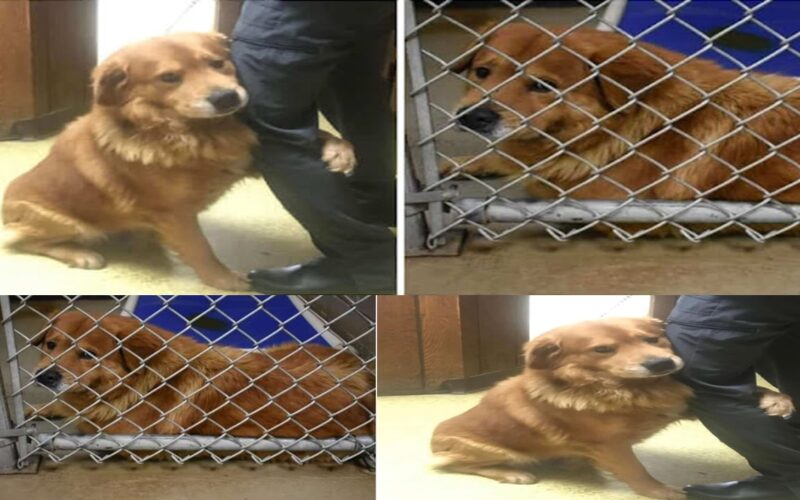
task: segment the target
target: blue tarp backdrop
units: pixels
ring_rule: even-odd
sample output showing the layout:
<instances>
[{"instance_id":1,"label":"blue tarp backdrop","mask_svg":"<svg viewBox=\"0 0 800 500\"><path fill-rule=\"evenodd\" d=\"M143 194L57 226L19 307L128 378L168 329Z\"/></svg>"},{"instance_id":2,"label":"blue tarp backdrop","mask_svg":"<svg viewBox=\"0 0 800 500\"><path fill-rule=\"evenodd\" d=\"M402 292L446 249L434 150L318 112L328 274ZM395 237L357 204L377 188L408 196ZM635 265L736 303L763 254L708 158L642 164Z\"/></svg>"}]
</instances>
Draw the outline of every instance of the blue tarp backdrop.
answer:
<instances>
[{"instance_id":1,"label":"blue tarp backdrop","mask_svg":"<svg viewBox=\"0 0 800 500\"><path fill-rule=\"evenodd\" d=\"M263 348L287 342L307 342L329 345L317 329L301 312L289 296L212 296L138 296L130 311L142 320L173 332L184 332L200 342L244 348ZM242 320L237 326L233 322ZM191 324L191 329L183 331ZM164 307L167 302L169 307Z\"/></svg>"},{"instance_id":2,"label":"blue tarp backdrop","mask_svg":"<svg viewBox=\"0 0 800 500\"><path fill-rule=\"evenodd\" d=\"M653 26L660 25L644 36L643 40L686 54L693 54L705 46L709 47L699 57L714 60L728 68L739 69L753 65L777 51L783 51L776 56L755 66L754 70L800 76L800 57L787 49L791 48L800 54L800 40L796 39L784 45L779 37L792 38L800 29L800 1L796 0L740 0L741 4L751 8L765 4L753 13L754 20L748 20L714 42L712 49L703 35L710 36L738 23L747 16L744 8L730 0L694 0L688 3L683 0L664 0L660 3L653 0L629 0L619 27L630 35L637 35ZM674 7L686 3L675 12L677 18L664 22L668 12L664 4Z\"/></svg>"}]
</instances>

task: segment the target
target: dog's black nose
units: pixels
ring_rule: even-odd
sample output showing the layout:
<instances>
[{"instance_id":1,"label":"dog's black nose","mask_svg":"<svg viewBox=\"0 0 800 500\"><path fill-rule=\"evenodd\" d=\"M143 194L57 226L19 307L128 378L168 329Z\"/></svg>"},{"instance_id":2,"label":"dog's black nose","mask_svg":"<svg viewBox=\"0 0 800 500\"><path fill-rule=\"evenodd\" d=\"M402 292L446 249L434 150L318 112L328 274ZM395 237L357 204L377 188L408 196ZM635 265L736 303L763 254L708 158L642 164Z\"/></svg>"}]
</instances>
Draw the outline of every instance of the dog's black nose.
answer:
<instances>
[{"instance_id":1,"label":"dog's black nose","mask_svg":"<svg viewBox=\"0 0 800 500\"><path fill-rule=\"evenodd\" d=\"M458 122L465 127L481 133L488 133L492 131L498 123L501 117L497 112L487 107L479 107L459 117ZM458 113L462 113L465 108L461 108Z\"/></svg>"},{"instance_id":2,"label":"dog's black nose","mask_svg":"<svg viewBox=\"0 0 800 500\"><path fill-rule=\"evenodd\" d=\"M652 373L657 374L670 372L675 370L677 366L673 359L664 357L657 357L649 358L641 364Z\"/></svg>"},{"instance_id":3,"label":"dog's black nose","mask_svg":"<svg viewBox=\"0 0 800 500\"><path fill-rule=\"evenodd\" d=\"M240 105L241 101L239 94L235 90L227 89L219 89L213 91L208 97L207 99L214 107L218 112L224 112L232 110L236 108Z\"/></svg>"},{"instance_id":4,"label":"dog's black nose","mask_svg":"<svg viewBox=\"0 0 800 500\"><path fill-rule=\"evenodd\" d=\"M51 368L37 374L35 378L37 383L50 388L55 388L60 383L62 379L62 375L58 370Z\"/></svg>"}]
</instances>

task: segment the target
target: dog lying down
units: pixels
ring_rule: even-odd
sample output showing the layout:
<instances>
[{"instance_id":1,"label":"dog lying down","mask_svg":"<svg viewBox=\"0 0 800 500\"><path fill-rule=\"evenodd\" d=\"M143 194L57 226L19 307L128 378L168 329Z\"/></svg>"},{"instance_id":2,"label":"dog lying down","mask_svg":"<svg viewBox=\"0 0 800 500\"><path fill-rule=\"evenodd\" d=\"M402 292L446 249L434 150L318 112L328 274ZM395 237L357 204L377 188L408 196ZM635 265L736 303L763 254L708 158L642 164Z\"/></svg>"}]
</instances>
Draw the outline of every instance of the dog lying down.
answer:
<instances>
[{"instance_id":1,"label":"dog lying down","mask_svg":"<svg viewBox=\"0 0 800 500\"><path fill-rule=\"evenodd\" d=\"M152 231L209 285L226 290L249 290L247 279L225 267L215 256L198 223L197 216L243 178L256 173L251 164L251 150L257 143L255 134L232 114L247 105L248 92L238 83L225 36L217 33L185 33L150 39L124 47L107 58L92 73L94 99L91 111L68 125L57 138L48 156L32 169L8 184L1 209L5 230L2 241L20 251L48 256L77 268L96 269L106 266L104 257L89 247L115 233L142 230ZM349 173L356 163L351 144L320 130L320 153L331 171Z\"/></svg>"},{"instance_id":2,"label":"dog lying down","mask_svg":"<svg viewBox=\"0 0 800 500\"><path fill-rule=\"evenodd\" d=\"M212 347L128 317L108 316L98 322L83 313L71 311L63 314L35 342L44 353L36 368L36 382L56 393L56 399L27 414L48 418L77 418L78 430L83 433L137 434L142 433L172 435L184 433L259 438L267 436L275 438L333 438L348 435L373 435L374 383L357 358L345 350L315 345L286 344L255 351L226 347Z\"/></svg>"},{"instance_id":3,"label":"dog lying down","mask_svg":"<svg viewBox=\"0 0 800 500\"><path fill-rule=\"evenodd\" d=\"M691 390L669 376L683 367L683 361L673 354L660 321L649 318L615 318L583 322L554 329L527 343L524 348L524 368L522 374L503 381L487 392L477 406L438 425L433 434L431 446L436 466L447 471L480 475L502 482L524 484L534 483L538 479L525 467L537 462L571 458L587 459L627 484L638 494L659 499L684 499L682 491L661 483L649 475L632 451L632 446L651 436L676 420L687 418L687 403L692 396ZM794 412L793 401L786 395L763 389L760 406L771 416L787 417Z\"/></svg>"},{"instance_id":4,"label":"dog lying down","mask_svg":"<svg viewBox=\"0 0 800 500\"><path fill-rule=\"evenodd\" d=\"M642 41L633 46L624 35L583 28L563 36L557 48L552 35L526 22L514 22L495 29L485 26L486 44L454 63L450 70L464 74L471 82L457 104L458 126L497 142L497 149L505 154L490 153L472 159L460 158L460 172L475 175L519 175L523 165L536 166L530 171L540 178L528 180L526 188L534 198L552 198L564 194L581 200L617 200L629 198L634 191L639 199L672 200L706 199L760 202L771 192L779 202L800 203L800 141L796 140L800 124L800 82L791 77L753 72L746 78L711 61L686 56ZM449 162L441 167L447 173L455 166ZM551 31L558 35L566 30L556 28Z\"/></svg>"}]
</instances>

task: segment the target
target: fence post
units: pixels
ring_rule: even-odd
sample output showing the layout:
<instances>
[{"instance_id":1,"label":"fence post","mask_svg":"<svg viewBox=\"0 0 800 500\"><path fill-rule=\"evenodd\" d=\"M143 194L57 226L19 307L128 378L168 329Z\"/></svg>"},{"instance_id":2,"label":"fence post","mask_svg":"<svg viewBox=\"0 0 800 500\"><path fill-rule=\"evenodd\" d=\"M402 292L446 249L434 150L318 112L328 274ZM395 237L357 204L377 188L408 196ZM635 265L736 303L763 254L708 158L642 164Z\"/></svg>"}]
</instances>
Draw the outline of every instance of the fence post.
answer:
<instances>
[{"instance_id":1,"label":"fence post","mask_svg":"<svg viewBox=\"0 0 800 500\"><path fill-rule=\"evenodd\" d=\"M438 181L438 171L435 144L432 138L433 132L433 126L424 72L420 42L416 29L416 18L412 0L406 0L406 51L408 74L412 89L407 93L414 103L420 140L426 141L419 146L421 159L422 187L430 185ZM429 234L437 234L444 226L444 218L443 203L439 201L433 201L427 204L427 208L424 213ZM435 238L426 237L427 247L433 249L446 243L445 235L440 235Z\"/></svg>"},{"instance_id":2,"label":"fence post","mask_svg":"<svg viewBox=\"0 0 800 500\"><path fill-rule=\"evenodd\" d=\"M17 472L17 457L16 439L9 435L13 428L10 417L2 374L2 370L0 370L0 473ZM10 321L8 296L0 296L0 322L5 327L7 321Z\"/></svg>"},{"instance_id":3,"label":"fence post","mask_svg":"<svg viewBox=\"0 0 800 500\"><path fill-rule=\"evenodd\" d=\"M426 238L428 233L422 211L419 207L406 205L405 210L405 248L407 252L424 252L426 249ZM410 156L410 152L406 154L405 171L405 188L406 194L419 192L419 184L414 174Z\"/></svg>"}]
</instances>

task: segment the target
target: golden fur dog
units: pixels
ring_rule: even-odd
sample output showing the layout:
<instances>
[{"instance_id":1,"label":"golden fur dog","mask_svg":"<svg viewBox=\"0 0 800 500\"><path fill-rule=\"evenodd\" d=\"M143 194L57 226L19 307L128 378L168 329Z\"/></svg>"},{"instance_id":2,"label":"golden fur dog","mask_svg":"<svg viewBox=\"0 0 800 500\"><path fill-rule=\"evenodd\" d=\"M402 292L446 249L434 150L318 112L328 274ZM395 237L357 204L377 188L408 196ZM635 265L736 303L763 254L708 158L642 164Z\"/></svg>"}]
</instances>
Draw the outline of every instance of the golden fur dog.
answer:
<instances>
[{"instance_id":1,"label":"golden fur dog","mask_svg":"<svg viewBox=\"0 0 800 500\"><path fill-rule=\"evenodd\" d=\"M361 368L361 363L349 352L322 346L287 344L256 351L206 345L129 317L109 316L99 321L79 312L66 312L36 341L43 355L36 369L36 382L57 393L56 400L37 409L36 415L52 418L79 416L78 429L85 433L137 434L141 432L171 435L183 433L209 435L228 434L241 437L301 438L307 435L317 438L333 438L348 434L369 435L373 433L371 417L374 412L374 383Z\"/></svg>"},{"instance_id":2,"label":"golden fur dog","mask_svg":"<svg viewBox=\"0 0 800 500\"><path fill-rule=\"evenodd\" d=\"M242 290L250 288L246 280L223 265L214 254L199 225L196 215L213 203L235 183L251 173L251 150L257 142L253 132L232 115L247 103L247 94L237 81L225 37L216 33L186 33L154 38L122 48L102 62L92 73L94 103L90 113L75 120L59 135L49 155L34 168L13 181L6 189L2 209L6 243L22 251L49 256L75 267L95 269L105 266L104 257L86 246L119 231L152 230L194 270L205 283L221 289ZM348 172L356 162L348 143L321 131L321 155L333 171Z\"/></svg>"},{"instance_id":3,"label":"golden fur dog","mask_svg":"<svg viewBox=\"0 0 800 500\"><path fill-rule=\"evenodd\" d=\"M683 498L682 492L661 483L649 475L632 451L632 446L658 432L670 423L687 416L687 402L692 396L691 389L668 376L683 367L683 361L673 354L660 321L649 318L609 318L556 328L530 341L524 348L524 368L522 374L506 380L489 390L477 406L438 425L432 437L431 447L438 466L449 471L481 475L502 482L533 484L537 478L523 467L532 463L553 459L587 459L627 484L637 493L654 498L675 499ZM795 411L788 396L764 389L760 406L770 415L785 416Z\"/></svg>"},{"instance_id":4,"label":"golden fur dog","mask_svg":"<svg viewBox=\"0 0 800 500\"><path fill-rule=\"evenodd\" d=\"M741 72L724 69L712 61L695 59L640 41L633 47L623 35L582 28L563 36L557 48L552 36L525 22L507 24L488 35L485 46L458 61L451 70L464 73L472 83L458 104L459 125L498 141L498 150L526 165L538 165L531 171L545 181L530 180L526 185L532 197L551 198L566 193L574 199L620 200L635 195L639 199L686 200L701 197L714 200L761 201L772 191L776 200L791 203L800 202L800 185L789 186L800 179L800 169L791 162L800 162L800 141L795 139L800 124L798 80L768 73L738 80ZM467 173L512 175L523 172L517 163L496 153L472 160L462 171ZM742 174L735 180L730 165ZM524 68L518 77L515 61ZM777 95L785 95L784 104L779 104ZM478 106L488 93L491 100ZM600 71L593 77L593 65ZM442 165L447 172L453 165Z\"/></svg>"}]
</instances>

